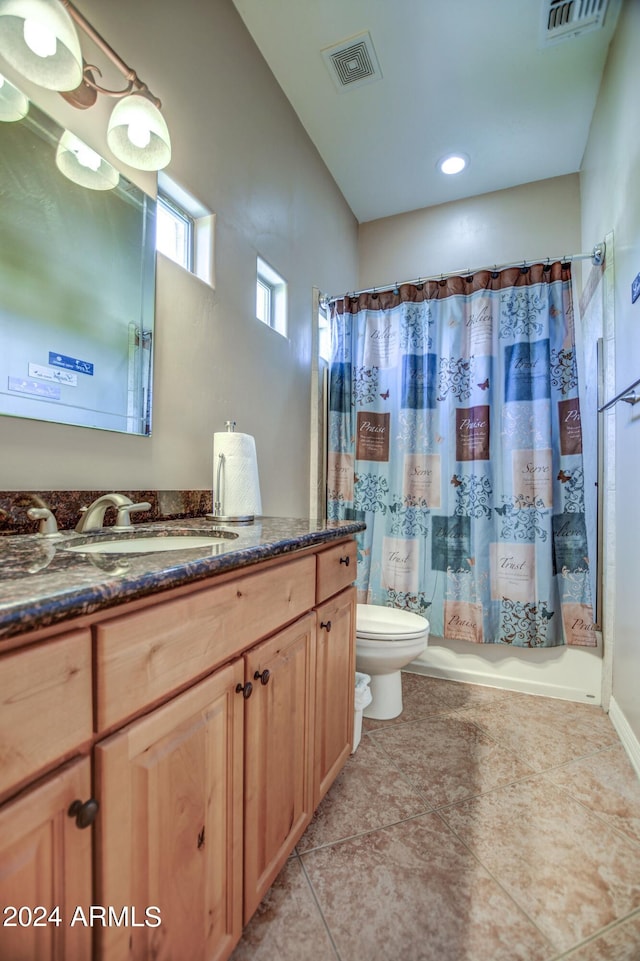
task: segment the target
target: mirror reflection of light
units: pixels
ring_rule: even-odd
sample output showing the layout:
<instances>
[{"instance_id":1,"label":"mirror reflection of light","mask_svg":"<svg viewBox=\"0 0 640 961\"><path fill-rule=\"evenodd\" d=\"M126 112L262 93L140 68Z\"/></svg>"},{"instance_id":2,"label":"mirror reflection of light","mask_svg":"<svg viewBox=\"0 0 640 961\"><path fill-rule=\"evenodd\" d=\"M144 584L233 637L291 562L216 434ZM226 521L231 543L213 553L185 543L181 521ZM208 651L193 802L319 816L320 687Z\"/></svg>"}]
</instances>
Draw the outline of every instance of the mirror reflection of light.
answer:
<instances>
[{"instance_id":1,"label":"mirror reflection of light","mask_svg":"<svg viewBox=\"0 0 640 961\"><path fill-rule=\"evenodd\" d=\"M69 131L64 131L60 139L56 153L56 164L58 168L67 178L80 186L94 190L106 190L113 189L119 183L119 174L117 170L89 146Z\"/></svg>"},{"instance_id":2,"label":"mirror reflection of light","mask_svg":"<svg viewBox=\"0 0 640 961\"><path fill-rule=\"evenodd\" d=\"M0 73L0 121L5 122L14 122L23 119L27 114L29 110L29 102L26 96Z\"/></svg>"},{"instance_id":3,"label":"mirror reflection of light","mask_svg":"<svg viewBox=\"0 0 640 961\"><path fill-rule=\"evenodd\" d=\"M100 156L93 150L79 140L69 148L75 153L80 164L85 167L94 171L99 169L101 162Z\"/></svg>"},{"instance_id":4,"label":"mirror reflection of light","mask_svg":"<svg viewBox=\"0 0 640 961\"><path fill-rule=\"evenodd\" d=\"M48 28L48 26L37 21L27 18L24 22L24 26L23 30L25 43L33 53L42 58L50 57L56 55L57 43L55 33Z\"/></svg>"}]
</instances>

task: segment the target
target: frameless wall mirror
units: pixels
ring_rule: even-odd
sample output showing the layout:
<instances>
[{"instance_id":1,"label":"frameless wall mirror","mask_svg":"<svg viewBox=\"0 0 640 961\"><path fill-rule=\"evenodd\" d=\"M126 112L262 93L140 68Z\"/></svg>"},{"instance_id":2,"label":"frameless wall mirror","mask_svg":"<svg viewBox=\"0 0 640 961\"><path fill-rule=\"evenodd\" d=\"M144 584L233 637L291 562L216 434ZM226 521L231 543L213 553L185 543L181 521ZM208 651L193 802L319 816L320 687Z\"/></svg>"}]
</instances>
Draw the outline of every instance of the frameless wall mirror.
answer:
<instances>
[{"instance_id":1,"label":"frameless wall mirror","mask_svg":"<svg viewBox=\"0 0 640 961\"><path fill-rule=\"evenodd\" d=\"M151 401L155 281L155 232L156 202L35 105L5 90L5 80L0 90L0 414L144 435L151 433Z\"/></svg>"}]
</instances>

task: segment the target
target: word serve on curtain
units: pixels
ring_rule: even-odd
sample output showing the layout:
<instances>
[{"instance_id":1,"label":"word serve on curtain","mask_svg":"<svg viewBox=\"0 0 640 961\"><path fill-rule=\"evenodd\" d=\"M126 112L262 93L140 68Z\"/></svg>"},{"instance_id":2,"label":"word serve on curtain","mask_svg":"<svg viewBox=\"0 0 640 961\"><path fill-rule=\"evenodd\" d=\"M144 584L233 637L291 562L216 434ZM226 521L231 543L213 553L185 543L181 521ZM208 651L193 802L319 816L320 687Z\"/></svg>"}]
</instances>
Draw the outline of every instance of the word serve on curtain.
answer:
<instances>
[{"instance_id":1,"label":"word serve on curtain","mask_svg":"<svg viewBox=\"0 0 640 961\"><path fill-rule=\"evenodd\" d=\"M333 302L328 465L328 514L331 519L356 518L366 521L367 530L358 536L358 588L360 601L414 610L429 617L433 635L517 646L596 645L589 576L582 450L570 265L557 263L478 272L472 277L455 277L345 298Z\"/></svg>"}]
</instances>

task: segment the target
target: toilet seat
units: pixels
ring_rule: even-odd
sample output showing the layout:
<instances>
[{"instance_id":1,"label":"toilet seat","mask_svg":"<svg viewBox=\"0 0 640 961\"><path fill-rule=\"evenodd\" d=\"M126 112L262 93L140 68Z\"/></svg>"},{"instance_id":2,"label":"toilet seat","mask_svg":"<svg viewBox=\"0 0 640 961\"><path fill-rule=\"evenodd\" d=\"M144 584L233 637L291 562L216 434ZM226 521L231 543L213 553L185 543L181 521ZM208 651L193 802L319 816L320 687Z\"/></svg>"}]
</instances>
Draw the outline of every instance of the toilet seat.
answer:
<instances>
[{"instance_id":1,"label":"toilet seat","mask_svg":"<svg viewBox=\"0 0 640 961\"><path fill-rule=\"evenodd\" d=\"M421 616L412 612L378 605L357 604L356 623L356 634L359 638L389 642L410 640L422 637L429 629L429 622Z\"/></svg>"}]
</instances>

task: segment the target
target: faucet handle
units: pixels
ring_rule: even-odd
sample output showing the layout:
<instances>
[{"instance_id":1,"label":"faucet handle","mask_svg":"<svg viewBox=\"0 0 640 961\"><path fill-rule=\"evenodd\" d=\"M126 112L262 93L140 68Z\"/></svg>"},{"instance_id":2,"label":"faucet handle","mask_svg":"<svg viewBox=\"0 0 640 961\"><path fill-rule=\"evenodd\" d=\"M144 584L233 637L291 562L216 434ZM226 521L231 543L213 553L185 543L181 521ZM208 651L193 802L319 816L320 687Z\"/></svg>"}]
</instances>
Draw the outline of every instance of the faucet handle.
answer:
<instances>
[{"instance_id":1,"label":"faucet handle","mask_svg":"<svg viewBox=\"0 0 640 961\"><path fill-rule=\"evenodd\" d=\"M132 524L130 514L133 512L152 510L151 504L147 502L141 502L136 504L131 503L118 506L116 522L112 529L119 530L131 528Z\"/></svg>"},{"instance_id":2,"label":"faucet handle","mask_svg":"<svg viewBox=\"0 0 640 961\"><path fill-rule=\"evenodd\" d=\"M26 512L28 517L33 520L39 520L39 529L38 533L46 537L53 538L62 536L58 530L56 519L52 511L46 507L31 507Z\"/></svg>"}]
</instances>

